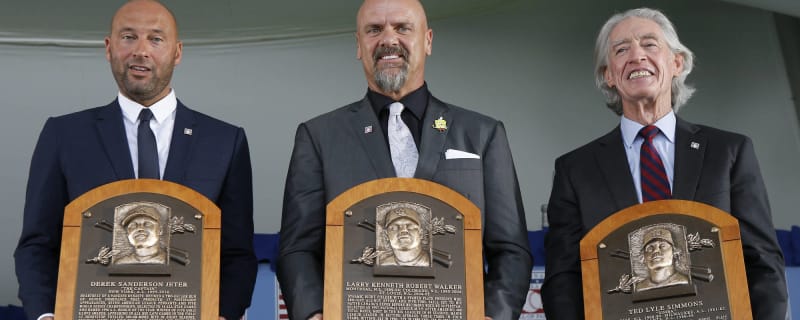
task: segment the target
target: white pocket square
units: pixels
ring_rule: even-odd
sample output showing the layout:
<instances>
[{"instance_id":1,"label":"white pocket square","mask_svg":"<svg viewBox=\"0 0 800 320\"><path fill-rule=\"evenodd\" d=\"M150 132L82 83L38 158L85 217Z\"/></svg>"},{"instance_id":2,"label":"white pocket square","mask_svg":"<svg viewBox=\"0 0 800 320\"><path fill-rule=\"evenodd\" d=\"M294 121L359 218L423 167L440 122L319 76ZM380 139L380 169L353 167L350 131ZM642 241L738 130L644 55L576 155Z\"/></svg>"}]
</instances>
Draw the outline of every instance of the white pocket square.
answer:
<instances>
[{"instance_id":1,"label":"white pocket square","mask_svg":"<svg viewBox=\"0 0 800 320\"><path fill-rule=\"evenodd\" d=\"M447 149L445 153L445 159L480 159L479 155L459 150L451 149Z\"/></svg>"}]
</instances>

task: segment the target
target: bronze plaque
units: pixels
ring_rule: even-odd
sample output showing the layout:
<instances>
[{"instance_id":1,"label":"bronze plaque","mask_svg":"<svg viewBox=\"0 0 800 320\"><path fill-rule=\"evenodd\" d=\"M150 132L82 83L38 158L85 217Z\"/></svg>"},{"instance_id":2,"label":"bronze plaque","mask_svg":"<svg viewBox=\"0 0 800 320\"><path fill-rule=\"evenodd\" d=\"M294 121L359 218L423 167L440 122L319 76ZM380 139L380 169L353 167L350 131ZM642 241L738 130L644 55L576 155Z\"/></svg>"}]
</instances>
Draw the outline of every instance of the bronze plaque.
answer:
<instances>
[{"instance_id":1,"label":"bronze plaque","mask_svg":"<svg viewBox=\"0 0 800 320\"><path fill-rule=\"evenodd\" d=\"M732 319L727 293L719 228L708 221L689 215L665 213L646 217L626 223L610 233L597 246L603 319L626 320L721 319Z\"/></svg>"},{"instance_id":2,"label":"bronze plaque","mask_svg":"<svg viewBox=\"0 0 800 320\"><path fill-rule=\"evenodd\" d=\"M183 201L161 194L143 192L126 194L106 199L84 211L82 215L75 298L74 319L155 319L172 320L200 318L202 264L203 214Z\"/></svg>"},{"instance_id":3,"label":"bronze plaque","mask_svg":"<svg viewBox=\"0 0 800 320\"><path fill-rule=\"evenodd\" d=\"M417 193L400 191L385 193L363 199L345 210L342 271L343 275L342 296L342 319L466 319L466 280L464 250L463 216L451 206L435 198Z\"/></svg>"}]
</instances>

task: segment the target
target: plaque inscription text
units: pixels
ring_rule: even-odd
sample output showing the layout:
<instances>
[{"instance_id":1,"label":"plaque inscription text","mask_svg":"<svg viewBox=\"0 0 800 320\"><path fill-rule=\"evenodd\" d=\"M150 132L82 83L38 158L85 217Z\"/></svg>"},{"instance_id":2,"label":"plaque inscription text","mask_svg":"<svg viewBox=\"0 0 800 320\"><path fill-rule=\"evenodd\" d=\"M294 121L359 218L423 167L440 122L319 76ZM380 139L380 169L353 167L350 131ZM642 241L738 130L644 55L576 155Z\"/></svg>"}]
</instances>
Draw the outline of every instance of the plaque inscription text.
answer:
<instances>
[{"instance_id":1,"label":"plaque inscription text","mask_svg":"<svg viewBox=\"0 0 800 320\"><path fill-rule=\"evenodd\" d=\"M345 308L347 315L346 319L355 320L380 319L463 319L463 286L459 284L386 282L346 282L345 287L346 295Z\"/></svg>"},{"instance_id":2,"label":"plaque inscription text","mask_svg":"<svg viewBox=\"0 0 800 320\"><path fill-rule=\"evenodd\" d=\"M174 293L168 288L187 288L188 284L184 282L152 281L104 281L92 283L92 288L102 288L101 290L90 293L82 293L78 296L79 300L78 311L78 319L96 320L105 319L133 319L137 320L154 319L169 319L184 320L197 319L198 298L196 294L186 293Z\"/></svg>"}]
</instances>

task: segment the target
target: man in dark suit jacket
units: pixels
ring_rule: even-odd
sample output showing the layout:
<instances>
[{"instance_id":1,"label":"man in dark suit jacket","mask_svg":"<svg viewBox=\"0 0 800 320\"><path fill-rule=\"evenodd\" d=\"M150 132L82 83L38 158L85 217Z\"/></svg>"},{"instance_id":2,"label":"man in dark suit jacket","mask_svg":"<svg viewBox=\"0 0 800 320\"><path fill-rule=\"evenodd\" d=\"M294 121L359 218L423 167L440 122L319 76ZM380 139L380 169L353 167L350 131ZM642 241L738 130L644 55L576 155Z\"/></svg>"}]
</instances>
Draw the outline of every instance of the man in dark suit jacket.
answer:
<instances>
[{"instance_id":1,"label":"man in dark suit jacket","mask_svg":"<svg viewBox=\"0 0 800 320\"><path fill-rule=\"evenodd\" d=\"M656 126L660 132L653 142L665 167L671 188L671 198L697 201L711 205L730 213L739 220L750 296L754 319L785 319L787 308L787 294L782 253L777 243L766 192L751 140L745 136L687 122L675 116L674 112L688 100L694 90L683 83L692 68L693 57L689 49L680 43L671 22L660 12L652 9L633 9L612 17L600 31L595 52L597 84L606 95L608 106L622 117L620 125L604 136L563 156L556 160L554 182L548 208L550 227L545 242L547 255L546 276L542 289L544 308L548 319L584 319L579 242L586 233L601 221L612 214L642 201L641 173L639 159L639 151L644 139L636 136L639 129L649 125Z\"/></svg>"},{"instance_id":2,"label":"man in dark suit jacket","mask_svg":"<svg viewBox=\"0 0 800 320\"><path fill-rule=\"evenodd\" d=\"M376 179L396 176L387 140L388 105L396 101L403 102L408 112L401 115L414 137L419 159L413 177L430 180L450 187L468 198L481 209L484 229L484 256L488 265L484 286L486 315L495 319L517 319L527 294L532 261L527 244L526 222L511 154L503 124L496 120L443 102L430 95L424 82L424 60L431 51L432 32L427 26L424 10L418 0L384 1L366 0L359 11L357 25L358 58L362 61L369 89L364 99L322 115L299 125L286 183L282 221L278 277L291 319L318 319L322 317L325 238L325 208L327 203L345 191L359 184ZM447 122L438 130L434 128L434 119Z\"/></svg>"},{"instance_id":3,"label":"man in dark suit jacket","mask_svg":"<svg viewBox=\"0 0 800 320\"><path fill-rule=\"evenodd\" d=\"M110 35L106 39L106 52L120 91L118 98L108 105L48 119L42 131L32 158L25 205L23 229L15 254L16 271L19 284L19 296L29 319L52 319L54 309L64 207L75 198L96 187L119 180L136 178L138 174L136 151L136 113L144 109L153 109L155 117L150 123L158 142L160 175L162 179L182 184L199 192L217 204L222 212L220 299L220 316L229 319L239 319L249 305L258 266L253 251L252 178L248 144L243 129L191 110L177 100L169 84L174 66L180 62L181 48L174 17L164 6L153 0L128 1L114 16ZM174 125L173 131L164 128L169 124Z\"/></svg>"}]
</instances>

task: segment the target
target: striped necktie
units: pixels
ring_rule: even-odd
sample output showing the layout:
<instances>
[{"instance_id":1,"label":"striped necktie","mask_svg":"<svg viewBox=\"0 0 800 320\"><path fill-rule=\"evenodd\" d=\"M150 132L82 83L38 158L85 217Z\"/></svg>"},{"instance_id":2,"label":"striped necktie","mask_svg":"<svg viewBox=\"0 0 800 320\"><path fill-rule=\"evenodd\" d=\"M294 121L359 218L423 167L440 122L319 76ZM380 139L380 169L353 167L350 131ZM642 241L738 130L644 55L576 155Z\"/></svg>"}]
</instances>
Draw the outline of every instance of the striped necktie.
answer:
<instances>
[{"instance_id":1,"label":"striped necktie","mask_svg":"<svg viewBox=\"0 0 800 320\"><path fill-rule=\"evenodd\" d=\"M668 177L662 161L658 153L653 144L653 139L660 131L655 125L650 125L643 128L639 131L639 135L644 138L640 152L640 173L642 198L642 202L666 199L671 198L671 190Z\"/></svg>"}]
</instances>

